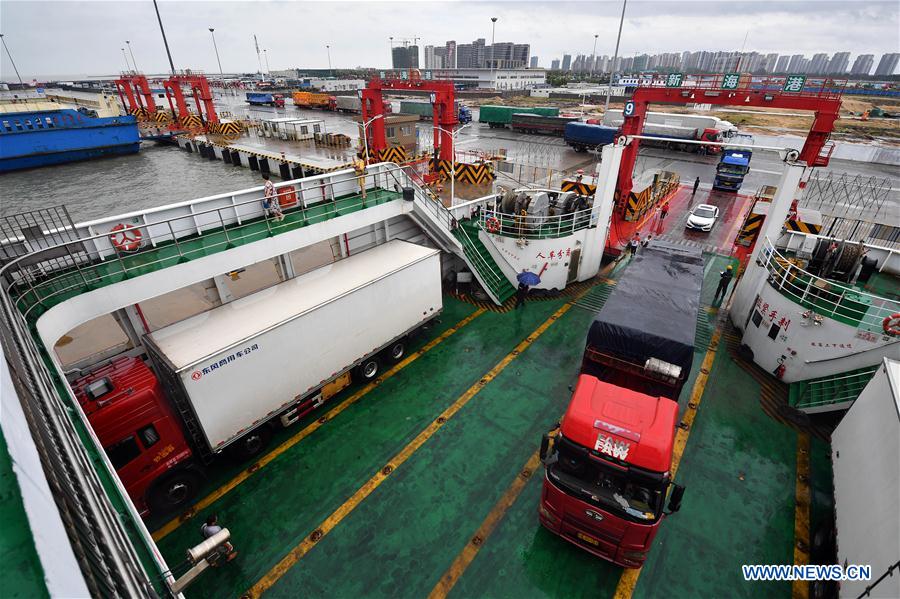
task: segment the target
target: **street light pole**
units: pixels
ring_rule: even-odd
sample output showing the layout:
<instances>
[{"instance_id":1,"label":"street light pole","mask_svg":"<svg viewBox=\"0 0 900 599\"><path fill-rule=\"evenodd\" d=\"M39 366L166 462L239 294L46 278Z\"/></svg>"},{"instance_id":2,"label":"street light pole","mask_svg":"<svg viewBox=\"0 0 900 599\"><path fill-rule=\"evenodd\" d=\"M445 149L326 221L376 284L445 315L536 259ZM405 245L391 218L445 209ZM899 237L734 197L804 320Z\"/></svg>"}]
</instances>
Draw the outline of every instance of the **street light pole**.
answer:
<instances>
[{"instance_id":1,"label":"street light pole","mask_svg":"<svg viewBox=\"0 0 900 599\"><path fill-rule=\"evenodd\" d=\"M456 149L456 145L455 138L457 133L458 133L467 127L472 123L468 123L452 131L448 131L440 127L434 127L438 130L447 133L451 136L453 147L453 154L451 157L451 206L453 206L455 199L455 169L456 161L455 157Z\"/></svg>"},{"instance_id":2,"label":"street light pole","mask_svg":"<svg viewBox=\"0 0 900 599\"><path fill-rule=\"evenodd\" d=\"M20 75L14 62L12 57L4 38L4 34L0 34L0 41L2 41L3 46L13 67L18 79L20 85L24 85Z\"/></svg>"},{"instance_id":3,"label":"street light pole","mask_svg":"<svg viewBox=\"0 0 900 599\"><path fill-rule=\"evenodd\" d=\"M220 70L220 74L224 79L224 75L219 55L215 38L214 33L214 28L210 27L209 30L211 34L218 65Z\"/></svg>"},{"instance_id":4,"label":"street light pole","mask_svg":"<svg viewBox=\"0 0 900 599\"><path fill-rule=\"evenodd\" d=\"M124 46L121 50L123 55L123 57L126 63L126 72L128 72L132 70L128 60L125 50Z\"/></svg>"},{"instance_id":5,"label":"street light pole","mask_svg":"<svg viewBox=\"0 0 900 599\"><path fill-rule=\"evenodd\" d=\"M598 34L594 34L594 43L591 60L591 67L589 71L589 77L592 77L594 71L596 60L596 47L598 38Z\"/></svg>"},{"instance_id":6,"label":"street light pole","mask_svg":"<svg viewBox=\"0 0 900 599\"><path fill-rule=\"evenodd\" d=\"M135 72L137 72L138 71L131 46L130 45L130 41L126 39L126 43L128 50L128 51L131 57L131 62Z\"/></svg>"},{"instance_id":7,"label":"street light pole","mask_svg":"<svg viewBox=\"0 0 900 599\"><path fill-rule=\"evenodd\" d=\"M333 73L330 55L330 45L326 45L327 54L328 58L329 74L330 77L333 77Z\"/></svg>"},{"instance_id":8,"label":"street light pole","mask_svg":"<svg viewBox=\"0 0 900 599\"><path fill-rule=\"evenodd\" d=\"M363 128L364 154L364 162L368 165L370 158L368 148L367 137L367 133L366 129L371 123L378 119L383 118L383 114L379 114L374 116L369 120L364 122L362 126Z\"/></svg>"},{"instance_id":9,"label":"street light pole","mask_svg":"<svg viewBox=\"0 0 900 599\"><path fill-rule=\"evenodd\" d=\"M491 56L491 85L495 86L494 74L495 62L495 31L496 21L499 19L496 17L491 17L492 27L492 33Z\"/></svg>"},{"instance_id":10,"label":"street light pole","mask_svg":"<svg viewBox=\"0 0 900 599\"><path fill-rule=\"evenodd\" d=\"M169 62L172 75L175 75L175 70L174 65L167 41L161 18L158 7L157 0L153 0L153 2L164 43L164 44Z\"/></svg>"},{"instance_id":11,"label":"street light pole","mask_svg":"<svg viewBox=\"0 0 900 599\"><path fill-rule=\"evenodd\" d=\"M627 4L627 0L623 0L623 4L615 49L612 66L610 70L609 80L604 112L604 118L609 109L609 108L613 77L617 64L617 60L621 36L622 28L624 20L624 16Z\"/></svg>"}]
</instances>

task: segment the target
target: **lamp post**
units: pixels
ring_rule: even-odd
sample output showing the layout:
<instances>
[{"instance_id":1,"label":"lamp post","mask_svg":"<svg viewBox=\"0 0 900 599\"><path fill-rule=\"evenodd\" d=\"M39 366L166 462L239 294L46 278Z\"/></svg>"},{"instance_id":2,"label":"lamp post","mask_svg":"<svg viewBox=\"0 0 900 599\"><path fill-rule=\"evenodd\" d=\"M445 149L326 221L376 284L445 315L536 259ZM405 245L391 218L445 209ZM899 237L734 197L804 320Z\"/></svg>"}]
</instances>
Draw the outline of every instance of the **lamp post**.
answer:
<instances>
[{"instance_id":1,"label":"lamp post","mask_svg":"<svg viewBox=\"0 0 900 599\"><path fill-rule=\"evenodd\" d=\"M4 34L0 34L0 41L2 41L3 46L13 67L18 79L20 85L24 85L20 75L14 62L12 57L4 38Z\"/></svg>"},{"instance_id":2,"label":"lamp post","mask_svg":"<svg viewBox=\"0 0 900 599\"><path fill-rule=\"evenodd\" d=\"M126 45L128 49L129 54L131 57L131 62L135 72L137 72L138 71L131 46L130 45L130 41L126 39Z\"/></svg>"},{"instance_id":3,"label":"lamp post","mask_svg":"<svg viewBox=\"0 0 900 599\"><path fill-rule=\"evenodd\" d=\"M592 54L591 59L591 67L589 71L589 77L592 77L594 71L596 60L596 47L598 38L598 34L594 34L594 42Z\"/></svg>"},{"instance_id":4,"label":"lamp post","mask_svg":"<svg viewBox=\"0 0 900 599\"><path fill-rule=\"evenodd\" d=\"M394 68L393 59L393 36L389 36L390 54L390 68Z\"/></svg>"},{"instance_id":5,"label":"lamp post","mask_svg":"<svg viewBox=\"0 0 900 599\"><path fill-rule=\"evenodd\" d=\"M455 161L456 145L455 138L458 133L470 125L472 123L468 123L452 131L451 132L435 125L434 129L441 131L450 135L453 145L453 153L451 161L451 207L454 203L455 199L455 169L456 159Z\"/></svg>"},{"instance_id":6,"label":"lamp post","mask_svg":"<svg viewBox=\"0 0 900 599\"><path fill-rule=\"evenodd\" d=\"M220 70L220 74L224 79L224 75L220 59L214 34L214 28L210 27L209 30L211 34L217 61Z\"/></svg>"},{"instance_id":7,"label":"lamp post","mask_svg":"<svg viewBox=\"0 0 900 599\"><path fill-rule=\"evenodd\" d=\"M616 70L618 54L625 11L627 4L627 0L623 0L623 4L615 49L612 66L610 70L609 80L604 112L604 118L609 109L610 98L612 87L613 76Z\"/></svg>"},{"instance_id":8,"label":"lamp post","mask_svg":"<svg viewBox=\"0 0 900 599\"><path fill-rule=\"evenodd\" d=\"M331 65L330 50L330 45L326 45L327 54L328 58L329 74L330 77L333 77L332 64Z\"/></svg>"},{"instance_id":9,"label":"lamp post","mask_svg":"<svg viewBox=\"0 0 900 599\"><path fill-rule=\"evenodd\" d=\"M364 150L365 164L368 165L370 157L369 155L367 139L367 133L366 129L371 123L378 119L383 118L383 114L379 114L374 116L370 119L362 123L363 132Z\"/></svg>"},{"instance_id":10,"label":"lamp post","mask_svg":"<svg viewBox=\"0 0 900 599\"><path fill-rule=\"evenodd\" d=\"M132 71L131 70L131 66L129 63L126 52L124 46L121 50L124 59L126 63L126 72Z\"/></svg>"},{"instance_id":11,"label":"lamp post","mask_svg":"<svg viewBox=\"0 0 900 599\"><path fill-rule=\"evenodd\" d=\"M496 17L491 17L492 27L492 33L491 56L491 85L495 86L494 76L495 40L495 31L496 21L499 19Z\"/></svg>"}]
</instances>

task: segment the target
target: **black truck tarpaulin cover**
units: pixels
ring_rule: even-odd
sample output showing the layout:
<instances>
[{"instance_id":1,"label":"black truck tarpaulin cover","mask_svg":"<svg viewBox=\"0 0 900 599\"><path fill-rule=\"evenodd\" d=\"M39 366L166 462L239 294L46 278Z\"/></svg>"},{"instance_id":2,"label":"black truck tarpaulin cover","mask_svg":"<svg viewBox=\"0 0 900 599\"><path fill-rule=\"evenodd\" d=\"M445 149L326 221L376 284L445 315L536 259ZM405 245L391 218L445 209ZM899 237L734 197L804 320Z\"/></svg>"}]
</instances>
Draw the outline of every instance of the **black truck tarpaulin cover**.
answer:
<instances>
[{"instance_id":1,"label":"black truck tarpaulin cover","mask_svg":"<svg viewBox=\"0 0 900 599\"><path fill-rule=\"evenodd\" d=\"M703 260L701 250L655 241L633 259L592 324L588 336L587 345L596 350L642 365L650 358L657 358L682 368L682 377L686 378L690 372L694 350L694 341L703 277Z\"/></svg>"}]
</instances>

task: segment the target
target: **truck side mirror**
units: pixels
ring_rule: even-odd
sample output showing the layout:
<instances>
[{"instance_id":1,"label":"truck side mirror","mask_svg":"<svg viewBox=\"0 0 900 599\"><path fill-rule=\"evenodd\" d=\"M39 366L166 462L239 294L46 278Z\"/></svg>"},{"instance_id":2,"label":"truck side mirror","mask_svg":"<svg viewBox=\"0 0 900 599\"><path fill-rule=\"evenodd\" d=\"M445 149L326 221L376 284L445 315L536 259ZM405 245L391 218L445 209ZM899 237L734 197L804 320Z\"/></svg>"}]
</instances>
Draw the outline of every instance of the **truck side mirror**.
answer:
<instances>
[{"instance_id":1,"label":"truck side mirror","mask_svg":"<svg viewBox=\"0 0 900 599\"><path fill-rule=\"evenodd\" d=\"M676 484L674 484L669 500L668 509L669 513L674 513L679 511L684 493L686 487Z\"/></svg>"},{"instance_id":2,"label":"truck side mirror","mask_svg":"<svg viewBox=\"0 0 900 599\"><path fill-rule=\"evenodd\" d=\"M550 444L550 434L544 434L541 441L540 452L540 458L542 462L546 459Z\"/></svg>"}]
</instances>

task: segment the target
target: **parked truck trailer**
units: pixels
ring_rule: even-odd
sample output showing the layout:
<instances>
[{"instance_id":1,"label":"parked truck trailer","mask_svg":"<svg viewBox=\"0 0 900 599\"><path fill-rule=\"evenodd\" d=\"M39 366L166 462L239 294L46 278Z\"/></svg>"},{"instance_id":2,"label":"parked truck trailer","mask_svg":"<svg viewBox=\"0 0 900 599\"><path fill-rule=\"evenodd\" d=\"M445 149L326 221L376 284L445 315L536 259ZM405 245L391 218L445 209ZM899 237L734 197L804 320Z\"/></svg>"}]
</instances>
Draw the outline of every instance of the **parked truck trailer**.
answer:
<instances>
[{"instance_id":1,"label":"parked truck trailer","mask_svg":"<svg viewBox=\"0 0 900 599\"><path fill-rule=\"evenodd\" d=\"M400 113L419 115L422 120L433 120L434 114L434 106L429 102L409 100L402 100L400 103ZM471 121L471 112L467 107L457 102L455 104L458 120L462 125Z\"/></svg>"},{"instance_id":2,"label":"parked truck trailer","mask_svg":"<svg viewBox=\"0 0 900 599\"><path fill-rule=\"evenodd\" d=\"M289 426L350 384L351 376L363 381L373 380L383 367L404 358L409 337L442 312L439 251L396 240L158 330L144 337L150 364L137 357L121 358L74 382L73 388L101 443L140 513L170 511L185 506L199 489L204 467L225 450L240 459L249 459L263 451L273 428Z\"/></svg>"},{"instance_id":3,"label":"parked truck trailer","mask_svg":"<svg viewBox=\"0 0 900 599\"><path fill-rule=\"evenodd\" d=\"M554 107L519 107L492 105L480 106L479 113L479 122L488 124L492 128L503 128L507 127L511 124L513 115L517 113L522 114L528 113L546 116L559 116L559 109Z\"/></svg>"},{"instance_id":4,"label":"parked truck trailer","mask_svg":"<svg viewBox=\"0 0 900 599\"><path fill-rule=\"evenodd\" d=\"M263 93L255 92L248 92L246 95L246 101L251 105L264 105L276 107L284 107L285 103L284 96L281 94Z\"/></svg>"},{"instance_id":5,"label":"parked truck trailer","mask_svg":"<svg viewBox=\"0 0 900 599\"><path fill-rule=\"evenodd\" d=\"M657 242L644 249L629 266L589 329L579 380L556 436L544 435L540 453L546 469L539 511L541 525L586 551L627 568L641 567L664 518L678 510L685 489L674 482L671 472L680 393L691 369L703 271L702 255L698 250Z\"/></svg>"},{"instance_id":6,"label":"parked truck trailer","mask_svg":"<svg viewBox=\"0 0 900 599\"><path fill-rule=\"evenodd\" d=\"M512 130L530 134L537 134L546 135L563 136L566 126L571 123L578 122L578 117L549 116L529 113L515 113L512 117L510 124Z\"/></svg>"}]
</instances>

